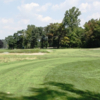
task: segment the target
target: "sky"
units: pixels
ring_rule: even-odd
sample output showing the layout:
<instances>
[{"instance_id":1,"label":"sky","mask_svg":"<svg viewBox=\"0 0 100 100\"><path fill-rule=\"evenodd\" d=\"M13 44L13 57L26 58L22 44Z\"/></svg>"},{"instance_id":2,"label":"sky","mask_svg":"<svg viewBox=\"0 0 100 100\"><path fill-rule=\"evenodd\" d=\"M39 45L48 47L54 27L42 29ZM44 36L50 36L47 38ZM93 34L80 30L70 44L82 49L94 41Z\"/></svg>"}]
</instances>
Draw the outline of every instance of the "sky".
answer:
<instances>
[{"instance_id":1,"label":"sky","mask_svg":"<svg viewBox=\"0 0 100 100\"><path fill-rule=\"evenodd\" d=\"M0 39L5 39L6 36L12 35L18 31L18 30L27 29L27 25L34 25L38 27L39 26L46 26L50 24L50 23L54 23L58 22L58 23L62 22L62 21L64 17L65 11L70 9L74 6L80 10L81 11L81 15L79 17L80 21L81 19L80 26L84 27L83 26L85 23L86 22L93 18L95 19L99 19L100 17L100 0L0 0Z\"/></svg>"}]
</instances>

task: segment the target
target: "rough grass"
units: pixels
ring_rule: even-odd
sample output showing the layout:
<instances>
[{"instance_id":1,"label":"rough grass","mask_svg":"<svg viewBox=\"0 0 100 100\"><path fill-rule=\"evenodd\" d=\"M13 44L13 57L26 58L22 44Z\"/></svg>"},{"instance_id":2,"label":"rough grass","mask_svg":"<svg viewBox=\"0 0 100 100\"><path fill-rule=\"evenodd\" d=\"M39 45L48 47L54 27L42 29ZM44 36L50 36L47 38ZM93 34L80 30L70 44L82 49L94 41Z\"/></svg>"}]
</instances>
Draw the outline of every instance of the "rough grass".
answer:
<instances>
[{"instance_id":1,"label":"rough grass","mask_svg":"<svg viewBox=\"0 0 100 100\"><path fill-rule=\"evenodd\" d=\"M58 49L60 50L55 49L51 49L50 52L45 55L41 56L33 55L0 55L0 62L1 60L0 67L0 100L100 100L100 87L99 89L100 83L100 50L80 49ZM44 50L47 51L49 50ZM25 59L28 58L30 59Z\"/></svg>"},{"instance_id":2,"label":"rough grass","mask_svg":"<svg viewBox=\"0 0 100 100\"><path fill-rule=\"evenodd\" d=\"M40 49L36 48L38 49L0 49L0 53L36 53L40 52L44 53L48 53L48 51L44 49Z\"/></svg>"}]
</instances>

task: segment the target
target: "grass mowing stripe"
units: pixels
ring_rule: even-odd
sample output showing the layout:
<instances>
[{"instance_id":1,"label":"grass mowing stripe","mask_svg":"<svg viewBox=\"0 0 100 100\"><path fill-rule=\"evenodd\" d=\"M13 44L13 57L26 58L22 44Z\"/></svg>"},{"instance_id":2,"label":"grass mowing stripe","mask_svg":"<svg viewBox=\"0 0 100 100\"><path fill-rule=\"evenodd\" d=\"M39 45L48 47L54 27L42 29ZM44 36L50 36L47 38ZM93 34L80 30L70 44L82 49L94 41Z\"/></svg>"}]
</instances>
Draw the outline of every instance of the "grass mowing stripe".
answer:
<instances>
[{"instance_id":1,"label":"grass mowing stripe","mask_svg":"<svg viewBox=\"0 0 100 100\"><path fill-rule=\"evenodd\" d=\"M20 67L15 64L16 65L16 69L13 70L7 74L6 72L5 75L2 76L4 76L3 79L4 80L1 80L3 84L0 86L3 87L8 83L10 84L8 86L8 90L11 90L11 89L9 89L9 87L11 88L10 86L13 86L14 83L15 85L18 84L18 86L16 88L14 86L12 89L14 91L13 88L15 88L15 91L20 87L20 82L22 86L23 83L26 84L24 87L28 84L27 82L25 83L26 78L25 76L29 77L31 76L33 77L29 78L29 80L33 79L35 80L34 82L32 81L36 86L36 82L38 84L43 83L43 81L46 75L52 68L51 66L55 67L57 65L62 63L71 62L75 61L75 58L71 58L67 59L63 59L61 62L61 59L48 59L45 63L45 60L39 60L34 62L30 62L28 63L27 61L28 65L27 67L26 63L21 66ZM79 59L81 58L77 58L76 61L79 60L84 60L83 58ZM7 89L7 86L6 89L4 88L3 90L6 90ZM14 74L14 75L12 78L11 75L12 75ZM6 83L5 80L6 80L8 79L8 80ZM38 71L41 69L41 72ZM23 90L24 92L25 87ZM29 75L27 74L28 72L29 74ZM42 75L39 74L42 73ZM9 80L8 78L9 76ZM17 76L17 80L16 78ZM17 68L18 67L20 68Z\"/></svg>"},{"instance_id":2,"label":"grass mowing stripe","mask_svg":"<svg viewBox=\"0 0 100 100\"><path fill-rule=\"evenodd\" d=\"M100 53L95 53L96 51L92 54L94 52L90 52L85 50L82 51L77 49L73 50L75 49L66 50L68 49L64 50L52 50L54 51L50 54L49 54L42 56L35 56L39 59L31 60L17 61L12 64L11 63L5 64L0 64L1 65L3 65L0 68L1 72L5 71L6 73L0 75L0 91L5 93L9 92L16 95L16 96L20 96L23 95L24 97L23 99L16 98L18 99L15 100L30 100L28 99L35 100L45 100L70 100L90 100L89 98L87 99L87 95L94 100L100 100L98 99L94 99L95 96L92 96L92 92L91 91L95 90L96 92L100 92L99 87L100 84L99 79L99 62L100 58L92 57L94 56L98 56ZM54 82L51 85L50 83L46 85L45 84L41 86L44 82L49 82L52 81ZM82 93L84 94L84 98L86 99L82 99L77 96L79 96L83 97ZM90 94L89 94L84 90L87 89L88 89ZM25 98L26 95L31 95L33 96L28 96L30 98ZM31 91L29 90L33 88L37 88L39 89L34 89ZM8 68L8 71L11 67L11 71L6 72ZM46 87L49 89L46 93L46 88L44 87ZM34 99L34 94L37 94L35 98ZM75 85L76 91L74 88ZM85 88L83 87L81 86L85 86ZM99 96L97 95L96 95L97 97ZM91 56L89 57L86 56ZM81 93L79 94L80 91ZM66 95L63 94L65 93ZM7 99L2 99L5 100ZM42 90L41 88L42 86Z\"/></svg>"},{"instance_id":3,"label":"grass mowing stripe","mask_svg":"<svg viewBox=\"0 0 100 100\"><path fill-rule=\"evenodd\" d=\"M25 67L24 67L24 72L23 73L21 72L22 73L21 76L19 77L15 74L16 76L15 77L18 77L19 79L18 80L22 80L20 79L21 76L25 76L26 75L26 73L29 73L30 76L30 72L29 71L33 71L30 69L31 66L33 67L32 65L31 66L29 65L30 66L28 71L26 71L26 73L24 73L25 72ZM10 79L8 83L13 81L12 80L15 82L14 78L12 80ZM40 66L37 65L37 66L34 67L37 68L40 67ZM39 75L35 75L35 77L39 76ZM26 76L24 82L25 82L26 79ZM34 71L32 72L33 75ZM35 69L32 69L36 71ZM3 84L5 86L6 84ZM13 84L10 85L13 86ZM6 90L7 88L3 90ZM4 79L5 81L6 79ZM9 75L6 75L9 76ZM22 78L23 79L24 77ZM16 84L16 83L13 83ZM44 65L44 63L43 64ZM41 67L43 69L42 67ZM47 68L46 69L47 69ZM21 70L22 70L22 69ZM27 70L27 69L26 69ZM44 73L44 72L43 72ZM25 74L25 75L24 75ZM24 83L25 84L25 83ZM3 87L3 86L2 86ZM10 88L11 88L11 87ZM17 87L18 88L18 87ZM9 89L8 90L9 90Z\"/></svg>"},{"instance_id":4,"label":"grass mowing stripe","mask_svg":"<svg viewBox=\"0 0 100 100\"><path fill-rule=\"evenodd\" d=\"M99 68L100 62L100 60L95 60L93 61L89 61L77 62L69 63L68 65L68 63L60 65L59 66L54 68L54 70L53 68L49 74L48 72L48 75L45 80L45 82L51 82L49 81L56 82L66 84L70 84L75 85L73 86L79 90L85 91L87 90L92 92L96 92L100 93L99 87L100 85L100 73L98 73L97 75L98 70L99 72L100 70L100 66ZM93 73L93 70L95 70L95 73ZM66 87L66 91L67 93L67 89ZM95 63L97 64L92 64ZM97 76L98 74L98 78L97 77ZM96 76L95 74L97 74ZM91 79L90 77L91 75ZM91 66L92 65L94 66Z\"/></svg>"}]
</instances>

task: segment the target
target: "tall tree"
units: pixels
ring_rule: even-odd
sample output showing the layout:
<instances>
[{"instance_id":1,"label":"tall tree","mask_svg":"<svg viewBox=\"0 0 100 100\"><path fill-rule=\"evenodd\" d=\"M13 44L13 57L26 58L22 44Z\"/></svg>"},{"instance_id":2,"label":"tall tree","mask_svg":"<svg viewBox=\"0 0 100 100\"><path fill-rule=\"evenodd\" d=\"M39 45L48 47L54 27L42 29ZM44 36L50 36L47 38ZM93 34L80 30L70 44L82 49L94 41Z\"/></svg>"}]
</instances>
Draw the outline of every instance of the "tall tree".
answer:
<instances>
[{"instance_id":1,"label":"tall tree","mask_svg":"<svg viewBox=\"0 0 100 100\"><path fill-rule=\"evenodd\" d=\"M59 48L61 44L61 39L65 36L66 32L66 31L63 24L61 23L60 23L56 26L56 30L54 36L55 37L56 37L57 48Z\"/></svg>"},{"instance_id":2,"label":"tall tree","mask_svg":"<svg viewBox=\"0 0 100 100\"><path fill-rule=\"evenodd\" d=\"M84 39L85 47L90 47L88 48L95 47L100 47L100 19L98 20L99 19L94 20L96 19L93 19L89 20L89 21L85 23L84 28L85 26L85 30Z\"/></svg>"},{"instance_id":3,"label":"tall tree","mask_svg":"<svg viewBox=\"0 0 100 100\"><path fill-rule=\"evenodd\" d=\"M3 48L3 43L1 39L0 42L0 48Z\"/></svg>"},{"instance_id":4,"label":"tall tree","mask_svg":"<svg viewBox=\"0 0 100 100\"><path fill-rule=\"evenodd\" d=\"M25 33L26 33L26 39L25 40L26 44L26 48L31 48L31 43L32 39L31 38L33 29L35 29L35 25L28 25Z\"/></svg>"},{"instance_id":5,"label":"tall tree","mask_svg":"<svg viewBox=\"0 0 100 100\"><path fill-rule=\"evenodd\" d=\"M23 48L23 30L19 30L21 31L17 31L17 33L14 33L13 38L14 36L15 43L14 47L17 48L21 48L19 49Z\"/></svg>"},{"instance_id":6,"label":"tall tree","mask_svg":"<svg viewBox=\"0 0 100 100\"><path fill-rule=\"evenodd\" d=\"M5 38L7 39L5 39L8 45L9 50L10 49L14 49L15 43L14 37L11 35L7 37Z\"/></svg>"},{"instance_id":7,"label":"tall tree","mask_svg":"<svg viewBox=\"0 0 100 100\"><path fill-rule=\"evenodd\" d=\"M46 47L47 49L48 45L48 37L45 35L44 34L41 38L41 48L42 48Z\"/></svg>"},{"instance_id":8,"label":"tall tree","mask_svg":"<svg viewBox=\"0 0 100 100\"><path fill-rule=\"evenodd\" d=\"M7 43L5 39L0 40L3 42L3 48L7 48Z\"/></svg>"},{"instance_id":9,"label":"tall tree","mask_svg":"<svg viewBox=\"0 0 100 100\"><path fill-rule=\"evenodd\" d=\"M48 42L50 47L53 47L55 43L54 43L53 39L54 41L56 30L58 29L59 25L59 23L51 23L45 27L45 31L48 37Z\"/></svg>"},{"instance_id":10,"label":"tall tree","mask_svg":"<svg viewBox=\"0 0 100 100\"><path fill-rule=\"evenodd\" d=\"M74 29L74 28L78 27L78 26L80 23L80 19L78 19L78 18L81 13L78 8L74 7L72 7L72 8L66 11L65 14L63 21L64 22L62 22L67 29L69 33L73 31Z\"/></svg>"},{"instance_id":11,"label":"tall tree","mask_svg":"<svg viewBox=\"0 0 100 100\"><path fill-rule=\"evenodd\" d=\"M77 38L76 40L77 35L76 37L76 30L77 32L76 28L77 30L79 23L80 25L80 19L78 19L78 18L81 13L78 8L74 7L72 7L72 8L66 11L65 14L64 18L62 22L67 31L67 35L70 41L70 47L73 47L75 45Z\"/></svg>"},{"instance_id":12,"label":"tall tree","mask_svg":"<svg viewBox=\"0 0 100 100\"><path fill-rule=\"evenodd\" d=\"M32 34L30 40L31 44L31 48L33 48L37 46L38 42L39 32L37 27L34 27L32 31Z\"/></svg>"}]
</instances>

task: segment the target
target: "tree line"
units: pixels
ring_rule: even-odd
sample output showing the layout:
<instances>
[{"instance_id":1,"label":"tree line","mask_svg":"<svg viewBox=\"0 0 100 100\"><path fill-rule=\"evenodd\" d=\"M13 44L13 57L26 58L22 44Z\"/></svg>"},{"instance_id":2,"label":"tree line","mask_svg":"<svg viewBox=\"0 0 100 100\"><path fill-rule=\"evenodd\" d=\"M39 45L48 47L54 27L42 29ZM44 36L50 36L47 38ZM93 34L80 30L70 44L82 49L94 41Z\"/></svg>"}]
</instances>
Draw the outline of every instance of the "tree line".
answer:
<instances>
[{"instance_id":1,"label":"tree line","mask_svg":"<svg viewBox=\"0 0 100 100\"><path fill-rule=\"evenodd\" d=\"M51 23L48 25L44 27L37 27L34 25L28 25L26 30L22 30L18 31L12 35L9 36L5 38L6 41L8 45L8 48L10 49L19 48L17 49L26 48L34 48L38 47L43 48L51 47L60 48L87 48L100 47L100 19L92 19L87 22L84 24L84 28L79 26L80 24L80 19L77 18L81 15L81 13L78 8L74 7L72 7L72 8L66 11L63 19L61 23Z\"/></svg>"}]
</instances>

